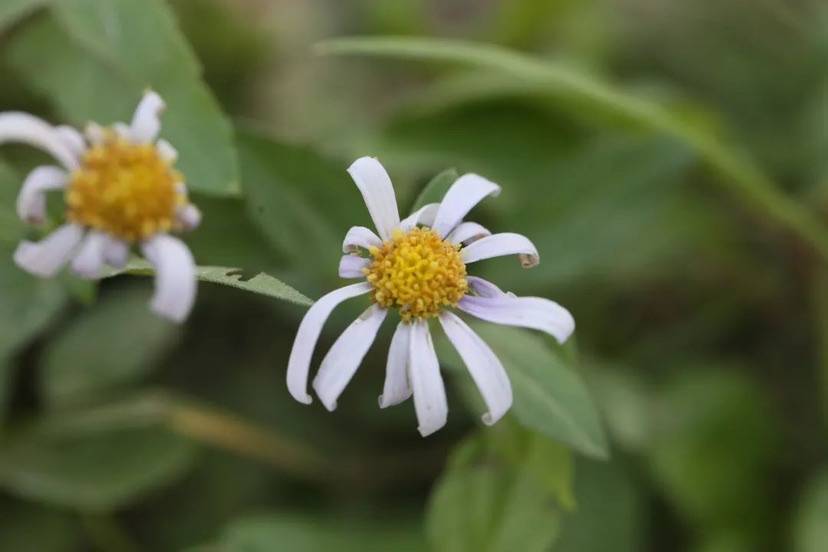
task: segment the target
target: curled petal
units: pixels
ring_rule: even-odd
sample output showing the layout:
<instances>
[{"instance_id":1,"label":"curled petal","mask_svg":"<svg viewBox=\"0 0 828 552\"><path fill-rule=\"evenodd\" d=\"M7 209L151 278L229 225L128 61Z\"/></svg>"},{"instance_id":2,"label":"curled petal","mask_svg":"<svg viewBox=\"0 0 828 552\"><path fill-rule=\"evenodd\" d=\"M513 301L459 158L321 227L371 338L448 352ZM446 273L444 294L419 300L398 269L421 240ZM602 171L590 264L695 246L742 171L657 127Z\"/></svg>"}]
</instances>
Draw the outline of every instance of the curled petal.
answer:
<instances>
[{"instance_id":1,"label":"curled petal","mask_svg":"<svg viewBox=\"0 0 828 552\"><path fill-rule=\"evenodd\" d=\"M363 270L369 266L370 262L368 258L361 257L354 255L344 255L341 259L339 267L339 276L346 279L363 278L365 277Z\"/></svg>"},{"instance_id":2,"label":"curled petal","mask_svg":"<svg viewBox=\"0 0 828 552\"><path fill-rule=\"evenodd\" d=\"M508 294L503 294L499 296L479 296L467 295L459 301L458 308L480 319L499 324L529 328L542 331L552 336L560 343L564 343L574 331L575 325L574 319L567 309L553 301L547 299L535 297L515 297Z\"/></svg>"},{"instance_id":3,"label":"curled petal","mask_svg":"<svg viewBox=\"0 0 828 552\"><path fill-rule=\"evenodd\" d=\"M453 244L467 244L487 236L491 235L491 232L480 224L473 222L463 222L456 226L448 235L446 239Z\"/></svg>"},{"instance_id":4,"label":"curled petal","mask_svg":"<svg viewBox=\"0 0 828 552\"><path fill-rule=\"evenodd\" d=\"M411 324L399 323L392 338L388 354L383 392L379 397L379 408L386 408L403 402L411 397L412 393L407 370L408 365Z\"/></svg>"},{"instance_id":5,"label":"curled petal","mask_svg":"<svg viewBox=\"0 0 828 552\"><path fill-rule=\"evenodd\" d=\"M148 90L143 97L136 109L130 127L130 133L133 140L138 143L152 143L157 137L161 128L160 116L166 106L162 98L154 91Z\"/></svg>"},{"instance_id":6,"label":"curled petal","mask_svg":"<svg viewBox=\"0 0 828 552\"><path fill-rule=\"evenodd\" d=\"M63 136L55 127L36 117L22 112L5 112L0 114L0 144L7 142L14 142L27 144L45 151L51 155L67 169L71 171L79 167L78 156L66 142Z\"/></svg>"},{"instance_id":7,"label":"curled petal","mask_svg":"<svg viewBox=\"0 0 828 552\"><path fill-rule=\"evenodd\" d=\"M387 314L387 310L375 304L370 307L341 334L322 361L320 368L313 382L313 387L321 401L328 410L334 410L337 405L337 400L353 376L376 337L378 331Z\"/></svg>"},{"instance_id":8,"label":"curled petal","mask_svg":"<svg viewBox=\"0 0 828 552\"><path fill-rule=\"evenodd\" d=\"M67 263L74 253L83 236L83 228L74 224L65 224L39 242L22 241L14 253L14 261L21 268L33 274L43 277L51 277L57 274L63 266Z\"/></svg>"},{"instance_id":9,"label":"curled petal","mask_svg":"<svg viewBox=\"0 0 828 552\"><path fill-rule=\"evenodd\" d=\"M54 128L69 149L79 158L87 151L87 145L81 133L73 127L65 125L61 125Z\"/></svg>"},{"instance_id":10,"label":"curled petal","mask_svg":"<svg viewBox=\"0 0 828 552\"><path fill-rule=\"evenodd\" d=\"M311 358L323 326L335 307L346 300L370 292L372 286L366 282L362 282L343 287L327 294L318 300L309 308L298 329L290 355L287 371L287 386L291 395L298 401L309 405L312 400L306 389Z\"/></svg>"},{"instance_id":11,"label":"curled petal","mask_svg":"<svg viewBox=\"0 0 828 552\"><path fill-rule=\"evenodd\" d=\"M188 204L178 209L176 214L178 222L179 222L184 230L190 231L198 227L202 219L202 215L199 209L194 204Z\"/></svg>"},{"instance_id":12,"label":"curled petal","mask_svg":"<svg viewBox=\"0 0 828 552\"><path fill-rule=\"evenodd\" d=\"M371 229L361 226L354 226L349 229L343 241L342 250L343 253L357 253L360 249L364 249L368 250L372 247L381 247L382 241Z\"/></svg>"},{"instance_id":13,"label":"curled petal","mask_svg":"<svg viewBox=\"0 0 828 552\"><path fill-rule=\"evenodd\" d=\"M16 207L18 215L23 221L34 224L42 223L45 217L46 209L46 191L62 189L67 185L68 174L61 168L50 166L44 166L35 169L28 175L18 195Z\"/></svg>"},{"instance_id":14,"label":"curled petal","mask_svg":"<svg viewBox=\"0 0 828 552\"><path fill-rule=\"evenodd\" d=\"M142 250L145 257L153 264L156 273L155 280L155 292L151 301L151 309L161 316L176 322L182 322L188 315L194 303L196 291L196 276L195 263L191 252L181 240L165 234L159 234L143 243Z\"/></svg>"},{"instance_id":15,"label":"curled petal","mask_svg":"<svg viewBox=\"0 0 828 552\"><path fill-rule=\"evenodd\" d=\"M441 236L445 236L455 228L474 206L487 196L497 196L500 192L500 187L489 180L475 174L466 174L457 179L445 195L441 203L432 228Z\"/></svg>"},{"instance_id":16,"label":"curled petal","mask_svg":"<svg viewBox=\"0 0 828 552\"><path fill-rule=\"evenodd\" d=\"M156 143L156 147L159 154L164 161L171 165L177 161L178 157L178 152L167 140L163 139L159 139Z\"/></svg>"},{"instance_id":17,"label":"curled petal","mask_svg":"<svg viewBox=\"0 0 828 552\"><path fill-rule=\"evenodd\" d=\"M400 227L404 232L408 232L418 225L431 226L433 222L440 204L432 203L424 206L399 223Z\"/></svg>"},{"instance_id":18,"label":"curled petal","mask_svg":"<svg viewBox=\"0 0 828 552\"><path fill-rule=\"evenodd\" d=\"M364 157L357 160L349 167L348 171L361 193L380 237L384 240L389 239L393 230L398 226L400 222L395 193L389 176L377 159L369 157Z\"/></svg>"},{"instance_id":19,"label":"curled petal","mask_svg":"<svg viewBox=\"0 0 828 552\"><path fill-rule=\"evenodd\" d=\"M100 277L102 269L104 265L104 252L109 240L108 235L95 231L89 231L83 241L78 252L72 261L72 270L81 277L87 279L96 279Z\"/></svg>"},{"instance_id":20,"label":"curled petal","mask_svg":"<svg viewBox=\"0 0 828 552\"><path fill-rule=\"evenodd\" d=\"M418 421L418 430L423 437L430 435L444 426L447 420L448 408L444 384L440 372L439 365L430 334L427 322L419 320L411 324L409 350L409 378L412 386L416 413Z\"/></svg>"},{"instance_id":21,"label":"curled petal","mask_svg":"<svg viewBox=\"0 0 828 552\"><path fill-rule=\"evenodd\" d=\"M485 237L473 242L461 250L461 258L466 264L489 258L516 254L520 257L521 265L525 268L535 267L539 262L539 254L533 243L527 237L513 233L500 233Z\"/></svg>"},{"instance_id":22,"label":"curled petal","mask_svg":"<svg viewBox=\"0 0 828 552\"><path fill-rule=\"evenodd\" d=\"M103 257L106 264L115 268L123 268L127 263L129 259L129 245L125 242L114 237L108 236L103 251Z\"/></svg>"},{"instance_id":23,"label":"curled petal","mask_svg":"<svg viewBox=\"0 0 828 552\"><path fill-rule=\"evenodd\" d=\"M481 417L485 424L491 425L498 421L511 407L513 399L511 384L504 368L495 354L491 349L469 326L453 313L446 311L439 316L440 322L447 336L463 360L488 408L488 412Z\"/></svg>"}]
</instances>

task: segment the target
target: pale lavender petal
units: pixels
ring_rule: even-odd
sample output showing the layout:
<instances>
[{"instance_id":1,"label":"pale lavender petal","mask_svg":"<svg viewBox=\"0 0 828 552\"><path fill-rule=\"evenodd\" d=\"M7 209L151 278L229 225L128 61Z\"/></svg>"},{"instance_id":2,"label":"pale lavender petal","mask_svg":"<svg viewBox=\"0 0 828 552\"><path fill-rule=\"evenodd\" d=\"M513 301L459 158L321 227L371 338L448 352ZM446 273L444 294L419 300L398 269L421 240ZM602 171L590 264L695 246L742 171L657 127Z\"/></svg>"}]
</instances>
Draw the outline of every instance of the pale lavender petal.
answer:
<instances>
[{"instance_id":1,"label":"pale lavender petal","mask_svg":"<svg viewBox=\"0 0 828 552\"><path fill-rule=\"evenodd\" d=\"M156 143L156 148L161 158L166 162L171 165L177 161L178 157L178 152L167 140L163 139L159 139Z\"/></svg>"},{"instance_id":2,"label":"pale lavender petal","mask_svg":"<svg viewBox=\"0 0 828 552\"><path fill-rule=\"evenodd\" d=\"M143 255L153 264L155 271L155 291L151 303L152 310L161 316L177 322L182 322L189 314L194 303L196 292L196 266L191 252L182 241L169 235L159 234L143 243L142 248Z\"/></svg>"},{"instance_id":3,"label":"pale lavender petal","mask_svg":"<svg viewBox=\"0 0 828 552\"><path fill-rule=\"evenodd\" d=\"M379 397L379 408L386 408L403 402L409 398L412 394L407 368L408 364L411 325L401 322L397 326L391 341L387 360L385 381L382 393Z\"/></svg>"},{"instance_id":4,"label":"pale lavender petal","mask_svg":"<svg viewBox=\"0 0 828 552\"><path fill-rule=\"evenodd\" d=\"M102 144L107 139L107 130L95 122L88 122L84 130L84 133L88 142L93 146Z\"/></svg>"},{"instance_id":5,"label":"pale lavender petal","mask_svg":"<svg viewBox=\"0 0 828 552\"><path fill-rule=\"evenodd\" d=\"M370 259L354 255L344 255L341 259L339 267L339 276L346 279L363 278L365 277L363 270L368 267L370 263Z\"/></svg>"},{"instance_id":6,"label":"pale lavender petal","mask_svg":"<svg viewBox=\"0 0 828 552\"><path fill-rule=\"evenodd\" d=\"M361 193L380 237L384 240L390 239L393 230L399 226L400 220L394 190L389 176L377 159L369 157L364 157L357 160L349 167L348 171Z\"/></svg>"},{"instance_id":7,"label":"pale lavender petal","mask_svg":"<svg viewBox=\"0 0 828 552\"><path fill-rule=\"evenodd\" d=\"M54 128L65 144L75 155L79 159L87 151L87 145L81 133L73 127L65 125L60 125Z\"/></svg>"},{"instance_id":8,"label":"pale lavender petal","mask_svg":"<svg viewBox=\"0 0 828 552\"><path fill-rule=\"evenodd\" d=\"M73 255L83 236L83 227L73 224L65 224L39 242L22 241L14 253L14 261L21 268L33 274L43 277L51 277L57 274Z\"/></svg>"},{"instance_id":9,"label":"pale lavender petal","mask_svg":"<svg viewBox=\"0 0 828 552\"><path fill-rule=\"evenodd\" d=\"M108 242L108 235L95 231L89 231L85 237L77 253L72 261L72 268L75 273L81 277L87 279L96 279L100 277L102 269L104 265L104 254L105 248Z\"/></svg>"},{"instance_id":10,"label":"pale lavender petal","mask_svg":"<svg viewBox=\"0 0 828 552\"><path fill-rule=\"evenodd\" d=\"M129 259L129 246L126 242L108 235L103 252L104 261L110 266L119 269L125 267Z\"/></svg>"},{"instance_id":11,"label":"pale lavender petal","mask_svg":"<svg viewBox=\"0 0 828 552\"><path fill-rule=\"evenodd\" d=\"M411 324L409 349L409 378L412 387L419 432L424 437L430 435L444 426L447 420L448 408L447 399L438 361L429 331L427 322L419 320Z\"/></svg>"},{"instance_id":12,"label":"pale lavender petal","mask_svg":"<svg viewBox=\"0 0 828 552\"><path fill-rule=\"evenodd\" d=\"M493 351L469 326L453 313L445 311L438 317L446 334L465 363L488 409L487 413L482 416L483 422L488 425L494 424L508 411L512 404L513 398L511 385L507 374L503 366Z\"/></svg>"},{"instance_id":13,"label":"pale lavender petal","mask_svg":"<svg viewBox=\"0 0 828 552\"><path fill-rule=\"evenodd\" d=\"M450 243L457 244L467 244L487 236L491 235L491 232L480 224L473 222L462 222L453 229L446 238Z\"/></svg>"},{"instance_id":14,"label":"pale lavender petal","mask_svg":"<svg viewBox=\"0 0 828 552\"><path fill-rule=\"evenodd\" d=\"M341 288L329 293L318 300L309 308L298 329L289 359L287 371L287 386L290 393L297 401L307 404L311 404L312 400L306 389L311 358L324 324L335 307L344 301L370 292L372 288L366 281Z\"/></svg>"},{"instance_id":15,"label":"pale lavender petal","mask_svg":"<svg viewBox=\"0 0 828 552\"><path fill-rule=\"evenodd\" d=\"M470 287L477 295L485 297L499 297L503 295L514 297L514 295L505 293L496 285L482 278L474 276L467 276L467 281Z\"/></svg>"},{"instance_id":16,"label":"pale lavender petal","mask_svg":"<svg viewBox=\"0 0 828 552\"><path fill-rule=\"evenodd\" d=\"M441 236L445 236L455 228L471 209L487 196L495 196L499 194L501 189L498 185L476 174L466 174L457 179L445 195L441 203L432 228Z\"/></svg>"},{"instance_id":17,"label":"pale lavender petal","mask_svg":"<svg viewBox=\"0 0 828 552\"><path fill-rule=\"evenodd\" d=\"M322 361L320 368L313 382L313 387L325 407L331 411L336 408L338 398L352 378L375 339L378 331L387 314L387 310L375 304L370 307L341 334Z\"/></svg>"},{"instance_id":18,"label":"pale lavender petal","mask_svg":"<svg viewBox=\"0 0 828 552\"><path fill-rule=\"evenodd\" d=\"M434 218L439 208L439 203L431 203L420 208L400 223L400 227L404 232L408 232L418 225L421 225L430 227L434 222Z\"/></svg>"},{"instance_id":19,"label":"pale lavender petal","mask_svg":"<svg viewBox=\"0 0 828 552\"><path fill-rule=\"evenodd\" d=\"M485 259L509 255L518 255L522 266L527 269L536 266L539 262L539 257L537 249L531 241L523 235L512 233L500 233L478 239L461 250L461 258L466 264Z\"/></svg>"},{"instance_id":20,"label":"pale lavender petal","mask_svg":"<svg viewBox=\"0 0 828 552\"><path fill-rule=\"evenodd\" d=\"M0 144L8 142L23 143L40 149L50 154L66 168L71 171L77 169L79 165L78 156L66 142L62 134L53 126L39 118L22 112L2 112L0 116Z\"/></svg>"},{"instance_id":21,"label":"pale lavender petal","mask_svg":"<svg viewBox=\"0 0 828 552\"><path fill-rule=\"evenodd\" d=\"M342 253L357 253L361 249L369 250L372 247L381 247L382 241L371 229L361 226L354 226L349 229L343 242L342 249Z\"/></svg>"},{"instance_id":22,"label":"pale lavender petal","mask_svg":"<svg viewBox=\"0 0 828 552\"><path fill-rule=\"evenodd\" d=\"M176 214L178 222L179 222L184 230L190 231L198 227L202 219L202 215L199 209L194 204L188 204L178 209Z\"/></svg>"},{"instance_id":23,"label":"pale lavender petal","mask_svg":"<svg viewBox=\"0 0 828 552\"><path fill-rule=\"evenodd\" d=\"M34 224L38 224L44 222L46 211L46 191L64 189L68 180L67 172L60 168L51 166L44 166L35 169L28 175L18 195L16 206L18 215L23 221Z\"/></svg>"},{"instance_id":24,"label":"pale lavender petal","mask_svg":"<svg viewBox=\"0 0 828 552\"><path fill-rule=\"evenodd\" d=\"M166 107L162 98L154 91L148 90L143 97L136 109L130 127L130 134L133 140L138 143L151 143L155 141L160 131L161 127L160 116Z\"/></svg>"},{"instance_id":25,"label":"pale lavender petal","mask_svg":"<svg viewBox=\"0 0 828 552\"><path fill-rule=\"evenodd\" d=\"M130 126L125 123L121 122L117 122L112 125L112 128L119 137L123 139L128 141L132 141L132 130Z\"/></svg>"}]
</instances>

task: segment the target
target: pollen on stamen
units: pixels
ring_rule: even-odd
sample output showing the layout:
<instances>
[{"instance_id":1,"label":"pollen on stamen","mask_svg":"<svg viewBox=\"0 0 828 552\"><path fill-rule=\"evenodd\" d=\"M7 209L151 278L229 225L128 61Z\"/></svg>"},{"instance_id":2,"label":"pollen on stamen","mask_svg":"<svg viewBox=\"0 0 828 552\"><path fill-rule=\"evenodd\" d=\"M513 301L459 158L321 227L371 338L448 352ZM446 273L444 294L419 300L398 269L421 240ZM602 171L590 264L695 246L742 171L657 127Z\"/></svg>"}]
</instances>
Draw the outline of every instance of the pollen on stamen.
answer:
<instances>
[{"instance_id":1,"label":"pollen on stamen","mask_svg":"<svg viewBox=\"0 0 828 552\"><path fill-rule=\"evenodd\" d=\"M425 319L436 316L445 308L454 307L467 292L466 268L459 253L459 247L444 240L433 230L426 228L416 228L406 233L396 230L391 238L380 247L372 247L369 251L373 259L370 265L364 270L367 281L373 285L372 298L381 307L398 309L403 320L408 321L415 318Z\"/></svg>"},{"instance_id":2,"label":"pollen on stamen","mask_svg":"<svg viewBox=\"0 0 828 552\"><path fill-rule=\"evenodd\" d=\"M67 218L72 222L104 232L128 242L136 242L147 238L158 232L165 232L179 227L176 215L178 209L187 204L187 198L179 185L183 180L182 175L160 156L154 145L130 143L109 130L102 142L88 150L81 162L81 166L71 176L65 196L68 209Z\"/></svg>"}]
</instances>

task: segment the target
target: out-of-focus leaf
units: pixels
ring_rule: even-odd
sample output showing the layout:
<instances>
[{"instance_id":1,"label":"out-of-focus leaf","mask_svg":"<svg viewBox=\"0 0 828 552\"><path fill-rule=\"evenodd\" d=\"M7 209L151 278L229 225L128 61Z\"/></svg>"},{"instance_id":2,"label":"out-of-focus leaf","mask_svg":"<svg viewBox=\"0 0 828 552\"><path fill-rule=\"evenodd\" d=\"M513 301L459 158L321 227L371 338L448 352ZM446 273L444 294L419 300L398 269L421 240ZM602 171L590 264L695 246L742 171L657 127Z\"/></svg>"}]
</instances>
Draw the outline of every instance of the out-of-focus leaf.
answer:
<instances>
[{"instance_id":1,"label":"out-of-focus leaf","mask_svg":"<svg viewBox=\"0 0 828 552\"><path fill-rule=\"evenodd\" d=\"M794 523L794 541L792 550L796 552L820 552L824 550L828 539L828 471L824 470L815 477L809 481L800 500Z\"/></svg>"},{"instance_id":2,"label":"out-of-focus leaf","mask_svg":"<svg viewBox=\"0 0 828 552\"><path fill-rule=\"evenodd\" d=\"M585 386L576 372L565 363L561 354L554 351L548 343L549 339L533 334L526 330L492 325L474 324L475 331L490 345L508 372L512 385L514 396L513 410L517 420L526 427L566 444L591 457L606 458L608 454L607 442L600 420Z\"/></svg>"},{"instance_id":3,"label":"out-of-focus leaf","mask_svg":"<svg viewBox=\"0 0 828 552\"><path fill-rule=\"evenodd\" d=\"M459 176L458 170L451 168L440 173L433 178L420 193L417 197L411 210L413 212L430 203L440 203L451 185L456 181Z\"/></svg>"},{"instance_id":4,"label":"out-of-focus leaf","mask_svg":"<svg viewBox=\"0 0 828 552\"><path fill-rule=\"evenodd\" d=\"M74 320L71 326L50 341L44 353L41 377L41 388L47 401L54 406L78 401L104 393L111 388L138 381L156 367L161 357L174 344L179 333L178 326L157 316L148 309L149 290L119 290L117 297L109 297Z\"/></svg>"},{"instance_id":5,"label":"out-of-focus leaf","mask_svg":"<svg viewBox=\"0 0 828 552\"><path fill-rule=\"evenodd\" d=\"M195 550L235 550L249 552L266 552L287 547L293 552L313 552L325 550L335 550L345 552L382 552L390 550L405 552L418 552L425 548L424 540L416 525L402 525L394 520L370 521L338 517L334 518L286 513L266 513L239 519L231 523L223 532L216 544Z\"/></svg>"},{"instance_id":6,"label":"out-of-focus leaf","mask_svg":"<svg viewBox=\"0 0 828 552\"><path fill-rule=\"evenodd\" d=\"M18 71L32 86L50 99L66 120L80 124L93 120L104 124L129 120L144 90L151 87L162 95L168 106L163 118L162 135L176 147L180 156L178 167L185 176L190 187L201 192L224 195L237 193L239 189L236 158L231 127L200 77L200 69L191 51L178 30L168 7L160 0L137 2L129 0L66 0L53 3L54 18L45 18L28 27L10 47L11 60Z\"/></svg>"},{"instance_id":7,"label":"out-of-focus leaf","mask_svg":"<svg viewBox=\"0 0 828 552\"><path fill-rule=\"evenodd\" d=\"M21 18L33 12L38 8L46 3L49 0L4 0L0 6L0 32L14 23Z\"/></svg>"},{"instance_id":8,"label":"out-of-focus leaf","mask_svg":"<svg viewBox=\"0 0 828 552\"><path fill-rule=\"evenodd\" d=\"M293 288L268 274L260 273L250 278L245 279L244 270L235 268L206 266L196 268L196 276L201 281L224 285L305 306L310 305L312 301ZM123 274L149 276L155 274L151 264L146 261L137 259L132 261L123 269L108 273L107 278Z\"/></svg>"},{"instance_id":9,"label":"out-of-focus leaf","mask_svg":"<svg viewBox=\"0 0 828 552\"><path fill-rule=\"evenodd\" d=\"M0 550L30 550L40 552L75 552L81 549L83 539L79 523L69 514L45 508L21 501L3 501L0 505Z\"/></svg>"},{"instance_id":10,"label":"out-of-focus leaf","mask_svg":"<svg viewBox=\"0 0 828 552\"><path fill-rule=\"evenodd\" d=\"M495 71L506 77L523 81L532 86L542 86L546 96L565 99L583 107L583 112L600 113L677 138L692 147L708 165L721 175L721 182L763 215L793 232L828 257L828 236L822 223L808 211L779 190L775 182L770 179L739 150L707 128L693 123L658 104L628 93L589 75L554 62L538 59L494 45L453 40L440 40L429 38L374 37L336 39L318 44L317 51L322 54L345 55L358 55L450 63Z\"/></svg>"}]
</instances>

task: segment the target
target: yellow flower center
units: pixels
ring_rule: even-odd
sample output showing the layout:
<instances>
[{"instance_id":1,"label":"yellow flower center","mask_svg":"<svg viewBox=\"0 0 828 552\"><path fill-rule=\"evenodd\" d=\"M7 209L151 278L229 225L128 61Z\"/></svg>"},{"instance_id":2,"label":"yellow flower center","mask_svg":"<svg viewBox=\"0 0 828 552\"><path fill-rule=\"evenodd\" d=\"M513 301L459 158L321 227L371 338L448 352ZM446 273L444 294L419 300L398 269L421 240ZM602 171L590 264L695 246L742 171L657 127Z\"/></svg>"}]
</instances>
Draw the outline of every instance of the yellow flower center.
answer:
<instances>
[{"instance_id":1,"label":"yellow flower center","mask_svg":"<svg viewBox=\"0 0 828 552\"><path fill-rule=\"evenodd\" d=\"M459 253L459 247L444 240L433 230L426 228L416 228L406 233L396 230L391 238L380 247L371 248L372 262L365 270L367 280L373 285L372 298L379 305L386 308L397 308L404 322L414 318L423 319L436 316L446 307L456 306L458 302L467 292L466 268Z\"/></svg>"},{"instance_id":2,"label":"yellow flower center","mask_svg":"<svg viewBox=\"0 0 828 552\"><path fill-rule=\"evenodd\" d=\"M72 222L110 234L128 242L140 241L160 232L166 232L177 227L176 210L187 203L186 195L177 185L183 181L182 175L160 156L155 146L147 144L135 145L110 132L102 143L89 149L82 159L81 167L72 174L65 195L68 211L67 217Z\"/></svg>"}]
</instances>

